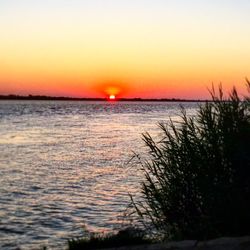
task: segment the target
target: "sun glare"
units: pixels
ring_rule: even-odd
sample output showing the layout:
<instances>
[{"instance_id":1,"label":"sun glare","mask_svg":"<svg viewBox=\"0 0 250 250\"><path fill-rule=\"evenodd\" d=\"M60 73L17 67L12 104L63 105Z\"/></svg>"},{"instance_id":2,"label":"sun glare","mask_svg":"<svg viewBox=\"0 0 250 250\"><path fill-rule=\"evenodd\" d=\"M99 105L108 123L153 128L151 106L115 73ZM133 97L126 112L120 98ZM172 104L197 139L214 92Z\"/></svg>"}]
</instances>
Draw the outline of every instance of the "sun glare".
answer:
<instances>
[{"instance_id":1,"label":"sun glare","mask_svg":"<svg viewBox=\"0 0 250 250\"><path fill-rule=\"evenodd\" d=\"M115 100L116 99L115 95L110 95L109 98L109 100Z\"/></svg>"}]
</instances>

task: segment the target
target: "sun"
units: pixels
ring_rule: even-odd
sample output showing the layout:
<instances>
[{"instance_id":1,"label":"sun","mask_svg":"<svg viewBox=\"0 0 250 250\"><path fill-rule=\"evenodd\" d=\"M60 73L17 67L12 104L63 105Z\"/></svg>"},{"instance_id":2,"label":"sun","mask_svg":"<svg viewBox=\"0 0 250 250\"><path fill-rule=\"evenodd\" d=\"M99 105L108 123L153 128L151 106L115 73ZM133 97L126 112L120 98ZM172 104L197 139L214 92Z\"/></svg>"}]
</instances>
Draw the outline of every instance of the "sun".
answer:
<instances>
[{"instance_id":1,"label":"sun","mask_svg":"<svg viewBox=\"0 0 250 250\"><path fill-rule=\"evenodd\" d=\"M100 83L96 83L96 84L94 87L95 92L99 92L97 93L101 94L102 98L104 98L108 101L117 101L124 97L125 93L127 92L128 88L127 84L120 80L107 80L105 81Z\"/></svg>"},{"instance_id":2,"label":"sun","mask_svg":"<svg viewBox=\"0 0 250 250\"><path fill-rule=\"evenodd\" d=\"M110 95L109 96L109 100L115 100L116 98L116 96L112 94Z\"/></svg>"}]
</instances>

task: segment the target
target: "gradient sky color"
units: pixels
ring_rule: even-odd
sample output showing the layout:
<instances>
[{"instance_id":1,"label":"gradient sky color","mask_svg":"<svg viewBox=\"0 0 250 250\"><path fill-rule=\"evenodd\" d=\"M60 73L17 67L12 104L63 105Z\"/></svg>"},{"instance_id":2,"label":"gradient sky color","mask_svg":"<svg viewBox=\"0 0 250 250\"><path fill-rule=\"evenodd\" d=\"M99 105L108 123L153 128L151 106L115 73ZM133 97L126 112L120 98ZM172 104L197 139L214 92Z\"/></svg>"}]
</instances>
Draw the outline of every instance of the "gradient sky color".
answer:
<instances>
[{"instance_id":1,"label":"gradient sky color","mask_svg":"<svg viewBox=\"0 0 250 250\"><path fill-rule=\"evenodd\" d=\"M108 89L116 89L121 97L166 98L208 98L207 87L211 87L212 81L216 85L221 82L226 90L235 85L242 94L246 93L244 77L250 77L250 0L171 0L27 0L0 0L0 94L40 94L58 96L93 97L104 97Z\"/></svg>"}]
</instances>

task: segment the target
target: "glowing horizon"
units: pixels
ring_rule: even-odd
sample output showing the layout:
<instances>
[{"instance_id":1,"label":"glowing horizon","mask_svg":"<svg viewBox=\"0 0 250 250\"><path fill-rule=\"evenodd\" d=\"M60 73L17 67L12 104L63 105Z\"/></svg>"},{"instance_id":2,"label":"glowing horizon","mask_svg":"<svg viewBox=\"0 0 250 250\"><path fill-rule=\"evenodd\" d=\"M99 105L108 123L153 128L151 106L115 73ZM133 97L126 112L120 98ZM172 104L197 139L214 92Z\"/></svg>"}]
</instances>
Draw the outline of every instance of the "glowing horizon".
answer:
<instances>
[{"instance_id":1,"label":"glowing horizon","mask_svg":"<svg viewBox=\"0 0 250 250\"><path fill-rule=\"evenodd\" d=\"M0 94L19 94L23 95L34 94L58 96L87 97L104 97L110 94L127 98L179 98L200 99L209 97L207 89L213 84L217 85L221 82L227 92L234 84L238 89L240 94L246 94L245 82L244 77L250 77L249 59L250 55L250 36L249 29L250 17L248 13L250 2L246 0L211 1L193 0L189 1L145 0L88 0L84 1L76 0L69 1L65 0L42 1L22 0L9 0L0 3L0 26L1 32L0 55Z\"/></svg>"}]
</instances>

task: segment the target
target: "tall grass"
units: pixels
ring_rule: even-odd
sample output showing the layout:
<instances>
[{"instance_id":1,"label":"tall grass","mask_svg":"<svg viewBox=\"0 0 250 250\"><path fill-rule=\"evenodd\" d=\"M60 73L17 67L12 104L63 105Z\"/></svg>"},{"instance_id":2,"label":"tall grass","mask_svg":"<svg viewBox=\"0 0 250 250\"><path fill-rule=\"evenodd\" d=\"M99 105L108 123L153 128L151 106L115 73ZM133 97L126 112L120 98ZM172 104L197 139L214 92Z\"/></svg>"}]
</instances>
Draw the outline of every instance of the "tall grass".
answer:
<instances>
[{"instance_id":1,"label":"tall grass","mask_svg":"<svg viewBox=\"0 0 250 250\"><path fill-rule=\"evenodd\" d=\"M250 106L249 97L241 101L235 87L231 92L228 98L224 98L222 88L219 86L219 94L215 93L214 88L211 92L212 101L201 105L196 116L189 118L183 108L180 121L178 124L171 121L167 124L160 123L160 128L163 133L162 140L156 143L149 133L143 134L143 139L148 149L150 159L141 165L144 176L141 187L142 202L133 201L133 205L143 224L152 226L154 231L168 239L205 239L222 236L234 236L250 234ZM247 87L250 88L250 82Z\"/></svg>"}]
</instances>

